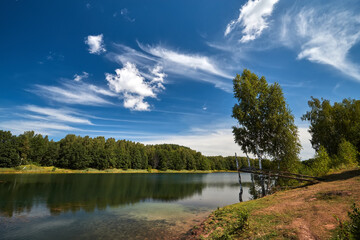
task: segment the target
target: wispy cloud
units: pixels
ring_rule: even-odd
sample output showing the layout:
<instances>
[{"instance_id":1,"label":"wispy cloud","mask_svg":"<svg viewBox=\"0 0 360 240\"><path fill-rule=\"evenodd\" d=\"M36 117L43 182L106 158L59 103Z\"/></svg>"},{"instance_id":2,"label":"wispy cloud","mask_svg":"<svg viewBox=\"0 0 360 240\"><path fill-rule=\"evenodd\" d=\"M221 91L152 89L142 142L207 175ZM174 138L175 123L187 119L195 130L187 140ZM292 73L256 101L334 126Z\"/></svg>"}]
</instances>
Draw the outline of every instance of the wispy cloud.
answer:
<instances>
[{"instance_id":1,"label":"wispy cloud","mask_svg":"<svg viewBox=\"0 0 360 240\"><path fill-rule=\"evenodd\" d=\"M89 73L85 72L82 72L82 74L75 74L74 77L74 81L78 82L89 77Z\"/></svg>"},{"instance_id":2,"label":"wispy cloud","mask_svg":"<svg viewBox=\"0 0 360 240\"><path fill-rule=\"evenodd\" d=\"M148 103L143 100L147 97L155 98L157 93L160 89L164 89L164 86L162 85L165 74L161 72L160 68L153 69L154 78L151 80L146 80L141 74L137 68L136 65L129 62L127 62L123 68L115 70L116 74L106 74L106 79L111 90L122 95L122 97L124 100L124 107L134 110L141 111L148 111L150 107Z\"/></svg>"},{"instance_id":3,"label":"wispy cloud","mask_svg":"<svg viewBox=\"0 0 360 240\"><path fill-rule=\"evenodd\" d=\"M58 133L60 131L75 131L79 129L60 123L53 123L46 121L42 121L20 120L9 120L11 121L6 121L0 122L0 128L3 129L11 131L14 134L21 134L26 131L34 131L37 133L45 135L54 135Z\"/></svg>"},{"instance_id":4,"label":"wispy cloud","mask_svg":"<svg viewBox=\"0 0 360 240\"><path fill-rule=\"evenodd\" d=\"M99 34L101 35L90 35L85 39L85 43L88 44L89 48L89 53L94 54L98 54L98 55L106 51L103 39L103 34Z\"/></svg>"},{"instance_id":5,"label":"wispy cloud","mask_svg":"<svg viewBox=\"0 0 360 240\"><path fill-rule=\"evenodd\" d=\"M126 8L122 8L124 9L121 9L120 13L123 18L127 21L131 22L135 22L135 18L131 18L130 15L130 13L128 9Z\"/></svg>"},{"instance_id":6,"label":"wispy cloud","mask_svg":"<svg viewBox=\"0 0 360 240\"><path fill-rule=\"evenodd\" d=\"M187 54L178 52L165 48L158 46L153 47L151 46L144 46L140 44L139 46L145 51L152 55L160 58L163 62L177 65L192 69L197 70L219 76L225 78L231 78L231 77L218 68L216 65L209 57L200 55L192 54Z\"/></svg>"},{"instance_id":7,"label":"wispy cloud","mask_svg":"<svg viewBox=\"0 0 360 240\"><path fill-rule=\"evenodd\" d=\"M50 121L65 122L80 124L86 124L91 125L92 123L87 119L77 116L75 116L80 114L75 111L74 111L67 109L58 109L45 107L41 107L33 105L29 105L22 107L26 110L41 115L37 117L44 119L42 120L46 119Z\"/></svg>"},{"instance_id":8,"label":"wispy cloud","mask_svg":"<svg viewBox=\"0 0 360 240\"><path fill-rule=\"evenodd\" d=\"M233 79L233 76L225 71L229 67L223 60L218 62L215 58L199 54L178 52L165 47L145 45L138 42L140 50L136 50L127 46L120 44L114 44L118 52L111 52L106 55L109 60L114 61L123 66L129 62L136 65L141 75L149 79L153 78L157 75L159 79L164 79L165 75L170 79L174 80L174 77L182 76L186 79L208 82L223 90L230 92L232 91L232 83L228 80ZM161 73L166 74L161 77L154 72L160 68L162 69Z\"/></svg>"},{"instance_id":9,"label":"wispy cloud","mask_svg":"<svg viewBox=\"0 0 360 240\"><path fill-rule=\"evenodd\" d=\"M241 33L242 35L240 42L244 43L255 39L260 36L264 29L265 29L269 26L268 19L272 14L275 4L280 0L249 0L246 4L241 7L240 12L238 19L231 21L227 26L224 35L227 36L236 28L241 27L242 29Z\"/></svg>"},{"instance_id":10,"label":"wispy cloud","mask_svg":"<svg viewBox=\"0 0 360 240\"><path fill-rule=\"evenodd\" d=\"M293 48L299 48L298 59L306 59L312 62L328 65L357 80L360 81L360 66L352 62L348 56L351 48L360 42L360 15L350 10L343 10L339 5L323 5L319 6L305 7L298 11L292 9L282 18L282 22L280 34L281 40L284 45Z\"/></svg>"},{"instance_id":11,"label":"wispy cloud","mask_svg":"<svg viewBox=\"0 0 360 240\"><path fill-rule=\"evenodd\" d=\"M102 96L114 96L114 94L109 91L96 86L83 83L79 82L66 82L59 86L35 85L34 89L28 90L34 93L50 100L62 103L72 104L91 105L100 105L113 104L107 100Z\"/></svg>"}]
</instances>

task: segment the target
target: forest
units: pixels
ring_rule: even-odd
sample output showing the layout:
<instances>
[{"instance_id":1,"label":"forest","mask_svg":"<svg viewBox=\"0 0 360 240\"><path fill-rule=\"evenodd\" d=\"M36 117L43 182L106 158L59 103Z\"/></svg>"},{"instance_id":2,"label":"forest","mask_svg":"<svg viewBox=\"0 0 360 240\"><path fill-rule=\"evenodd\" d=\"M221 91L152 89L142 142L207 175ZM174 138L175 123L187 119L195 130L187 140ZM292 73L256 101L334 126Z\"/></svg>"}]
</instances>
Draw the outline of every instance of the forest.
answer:
<instances>
[{"instance_id":1,"label":"forest","mask_svg":"<svg viewBox=\"0 0 360 240\"><path fill-rule=\"evenodd\" d=\"M32 131L28 131L16 136L8 131L0 130L0 167L14 167L26 164L34 164L42 166L53 166L61 168L74 169L84 169L91 168L103 170L112 168L127 169L154 169L165 170L169 169L178 170L236 170L236 163L234 157L224 157L220 156L210 157L206 157L200 153L187 147L172 144L146 145L139 143L126 140L116 140L113 138L96 137L92 138L88 136L83 137L69 134L62 139L58 141L49 140L48 136L43 136ZM246 158L241 158L241 162L247 162Z\"/></svg>"}]
</instances>

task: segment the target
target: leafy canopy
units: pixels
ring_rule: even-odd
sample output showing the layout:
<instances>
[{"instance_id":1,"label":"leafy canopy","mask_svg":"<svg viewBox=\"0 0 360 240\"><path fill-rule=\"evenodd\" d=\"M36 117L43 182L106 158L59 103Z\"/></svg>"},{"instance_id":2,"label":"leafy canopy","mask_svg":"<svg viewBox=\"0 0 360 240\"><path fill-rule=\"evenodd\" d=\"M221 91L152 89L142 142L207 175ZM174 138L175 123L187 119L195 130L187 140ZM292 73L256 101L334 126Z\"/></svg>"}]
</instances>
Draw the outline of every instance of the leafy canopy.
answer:
<instances>
[{"instance_id":1,"label":"leafy canopy","mask_svg":"<svg viewBox=\"0 0 360 240\"><path fill-rule=\"evenodd\" d=\"M286 103L281 87L277 82L269 85L263 76L259 79L257 75L245 69L241 75L237 75L233 81L234 91L234 96L237 101L233 108L233 112L232 117L238 121L238 126L233 126L233 133L235 138L235 142L239 144L243 152L258 155L260 168L261 168L261 158L268 157L279 162L282 168L289 169L293 167L298 160L298 155L301 147L299 143L297 127L294 123L294 118Z\"/></svg>"}]
</instances>

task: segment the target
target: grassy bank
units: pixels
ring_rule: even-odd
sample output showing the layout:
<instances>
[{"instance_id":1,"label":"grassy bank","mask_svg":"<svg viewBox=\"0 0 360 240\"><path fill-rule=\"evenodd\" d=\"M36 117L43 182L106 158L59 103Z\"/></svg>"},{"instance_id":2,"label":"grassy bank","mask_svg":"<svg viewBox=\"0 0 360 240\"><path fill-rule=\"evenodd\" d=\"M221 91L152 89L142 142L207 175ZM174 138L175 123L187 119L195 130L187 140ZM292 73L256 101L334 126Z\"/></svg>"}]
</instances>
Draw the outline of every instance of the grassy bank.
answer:
<instances>
[{"instance_id":1,"label":"grassy bank","mask_svg":"<svg viewBox=\"0 0 360 240\"><path fill-rule=\"evenodd\" d=\"M350 210L352 203L360 204L360 170L358 169L349 170L331 174L325 177L325 181L317 184L296 189L278 192L272 195L259 199L241 203L235 204L221 208L215 211L199 226L194 227L189 234L189 238L196 239L331 239L339 224L338 220L343 221L348 219L347 212Z\"/></svg>"},{"instance_id":2,"label":"grassy bank","mask_svg":"<svg viewBox=\"0 0 360 240\"><path fill-rule=\"evenodd\" d=\"M13 168L0 168L0 174L52 174L85 173L203 173L224 172L228 172L230 171L216 170L170 170L162 171L155 169L148 170L144 169L129 169L125 170L121 169L110 169L102 170L94 169L90 168L82 170L77 170L57 168L52 166L46 167L34 165L23 165Z\"/></svg>"}]
</instances>

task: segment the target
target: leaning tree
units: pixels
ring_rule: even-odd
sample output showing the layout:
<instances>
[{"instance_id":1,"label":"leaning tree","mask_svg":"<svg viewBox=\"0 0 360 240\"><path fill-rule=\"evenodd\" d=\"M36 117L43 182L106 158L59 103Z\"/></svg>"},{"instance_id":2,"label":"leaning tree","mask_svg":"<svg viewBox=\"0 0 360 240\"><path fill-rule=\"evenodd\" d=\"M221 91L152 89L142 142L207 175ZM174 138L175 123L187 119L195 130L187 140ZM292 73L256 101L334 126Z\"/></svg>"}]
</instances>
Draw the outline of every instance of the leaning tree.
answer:
<instances>
[{"instance_id":1,"label":"leaning tree","mask_svg":"<svg viewBox=\"0 0 360 240\"><path fill-rule=\"evenodd\" d=\"M252 154L257 156L259 161L259 168L262 169L261 160L266 157L279 163L277 165L283 169L290 170L295 167L299 160L298 155L301 148L298 137L298 131L294 122L294 118L286 102L280 85L276 83L269 85L263 76L259 79L257 75L245 69L241 75L237 75L233 81L234 95L237 101L233 108L233 112L232 117L238 121L238 125L233 127L233 133L235 138L235 142L241 146L242 151L246 154Z\"/></svg>"}]
</instances>

